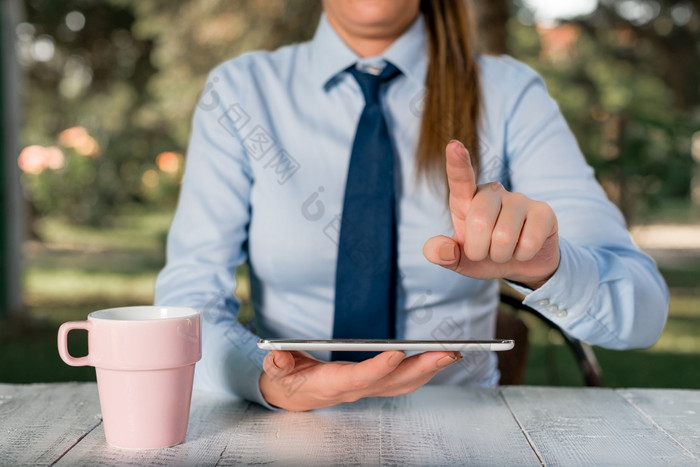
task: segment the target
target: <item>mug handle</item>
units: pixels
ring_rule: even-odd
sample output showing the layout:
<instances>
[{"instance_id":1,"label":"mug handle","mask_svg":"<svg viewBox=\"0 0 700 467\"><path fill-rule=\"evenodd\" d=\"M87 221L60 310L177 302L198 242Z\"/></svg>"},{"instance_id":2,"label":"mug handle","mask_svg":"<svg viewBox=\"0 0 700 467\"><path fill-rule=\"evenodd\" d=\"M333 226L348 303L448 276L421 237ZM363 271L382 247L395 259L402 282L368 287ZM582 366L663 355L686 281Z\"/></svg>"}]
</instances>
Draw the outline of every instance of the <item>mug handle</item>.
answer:
<instances>
[{"instance_id":1,"label":"mug handle","mask_svg":"<svg viewBox=\"0 0 700 467\"><path fill-rule=\"evenodd\" d=\"M67 343L68 333L72 330L82 329L89 332L92 324L88 321L72 321L64 323L59 327L58 334L58 351L61 358L65 363L71 366L85 366L90 365L90 358L89 354L85 356L77 358L71 356L68 350Z\"/></svg>"}]
</instances>

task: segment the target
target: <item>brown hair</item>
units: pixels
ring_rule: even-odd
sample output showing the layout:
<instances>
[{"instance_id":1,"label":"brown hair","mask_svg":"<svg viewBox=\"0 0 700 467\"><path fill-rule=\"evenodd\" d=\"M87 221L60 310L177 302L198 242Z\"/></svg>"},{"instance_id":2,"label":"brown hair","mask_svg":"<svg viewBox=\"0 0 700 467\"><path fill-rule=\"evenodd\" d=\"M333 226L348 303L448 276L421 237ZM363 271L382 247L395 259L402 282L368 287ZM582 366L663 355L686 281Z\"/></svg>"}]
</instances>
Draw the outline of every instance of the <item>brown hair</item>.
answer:
<instances>
[{"instance_id":1,"label":"brown hair","mask_svg":"<svg viewBox=\"0 0 700 467\"><path fill-rule=\"evenodd\" d=\"M479 152L478 125L481 107L481 100L478 69L474 50L475 39L472 35L471 10L467 0L421 0L420 8L425 20L428 39L428 69L426 79L426 88L419 141L417 151L417 167L419 176L425 175L431 178L445 173L444 153L446 144L452 139L458 139L466 146L470 153L473 166L478 172Z\"/></svg>"}]
</instances>

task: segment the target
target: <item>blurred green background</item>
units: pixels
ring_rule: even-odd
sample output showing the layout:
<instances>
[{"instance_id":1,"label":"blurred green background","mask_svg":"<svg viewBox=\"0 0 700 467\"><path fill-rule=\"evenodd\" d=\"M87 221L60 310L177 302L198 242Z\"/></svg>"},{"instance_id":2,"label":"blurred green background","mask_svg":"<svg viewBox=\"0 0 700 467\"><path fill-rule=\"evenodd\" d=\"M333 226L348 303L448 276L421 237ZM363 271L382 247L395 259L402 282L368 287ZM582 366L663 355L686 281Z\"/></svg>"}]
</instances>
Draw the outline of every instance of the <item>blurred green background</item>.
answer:
<instances>
[{"instance_id":1,"label":"blurred green background","mask_svg":"<svg viewBox=\"0 0 700 467\"><path fill-rule=\"evenodd\" d=\"M164 263L164 241L177 198L192 112L208 71L218 63L251 49L272 49L286 43L311 38L321 9L317 0L197 1L148 0L17 0L9 35L14 42L10 46L22 77L19 109L11 109L19 121L19 144L14 153L4 155L21 179L25 217L20 226L25 242L9 248L23 248L23 307L17 312L4 311L0 319L0 382L94 380L94 369L67 367L57 356L55 339L58 323L83 318L91 311L106 307L151 303L155 276ZM580 0L571 2L474 0L480 50L489 53L509 53L542 73L609 196L620 206L639 244L657 260L672 291L670 320L659 342L649 350L619 352L596 349L608 386L700 388L700 231L700 0ZM529 317L531 346L527 383L581 385L575 365L559 337ZM245 267L240 269L237 293L250 314ZM76 354L86 353L86 335L73 332L71 350Z\"/></svg>"}]
</instances>

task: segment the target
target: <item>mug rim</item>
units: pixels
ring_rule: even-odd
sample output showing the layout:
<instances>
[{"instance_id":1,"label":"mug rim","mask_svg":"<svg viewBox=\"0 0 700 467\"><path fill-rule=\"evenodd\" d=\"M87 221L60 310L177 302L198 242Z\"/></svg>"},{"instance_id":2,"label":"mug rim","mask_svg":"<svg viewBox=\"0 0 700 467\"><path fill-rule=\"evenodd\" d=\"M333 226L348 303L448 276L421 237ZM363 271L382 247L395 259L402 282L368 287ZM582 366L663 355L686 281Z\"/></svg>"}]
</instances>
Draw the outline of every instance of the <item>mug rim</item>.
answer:
<instances>
[{"instance_id":1,"label":"mug rim","mask_svg":"<svg viewBox=\"0 0 700 467\"><path fill-rule=\"evenodd\" d=\"M174 321L194 318L200 316L200 312L192 307L157 305L141 305L139 306L131 306L107 308L94 311L88 314L88 319L115 322L135 322L133 323ZM176 316L161 317L157 316L142 318L138 317L139 309L141 313L158 311L162 314L164 312L176 312ZM134 316L125 317L111 316L112 312L115 316L118 312L134 314Z\"/></svg>"}]
</instances>

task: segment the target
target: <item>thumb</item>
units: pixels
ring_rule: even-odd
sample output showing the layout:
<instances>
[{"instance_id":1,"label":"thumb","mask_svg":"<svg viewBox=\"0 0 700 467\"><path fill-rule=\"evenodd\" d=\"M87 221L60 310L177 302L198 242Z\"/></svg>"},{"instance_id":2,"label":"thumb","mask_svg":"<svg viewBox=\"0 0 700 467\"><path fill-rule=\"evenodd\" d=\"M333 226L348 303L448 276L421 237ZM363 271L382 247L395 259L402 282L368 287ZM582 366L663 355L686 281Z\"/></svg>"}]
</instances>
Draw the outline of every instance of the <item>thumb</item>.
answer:
<instances>
[{"instance_id":1,"label":"thumb","mask_svg":"<svg viewBox=\"0 0 700 467\"><path fill-rule=\"evenodd\" d=\"M451 238L440 235L429 239L424 245L423 250L424 256L431 262L449 269L455 270L460 263L461 249L458 243Z\"/></svg>"},{"instance_id":2,"label":"thumb","mask_svg":"<svg viewBox=\"0 0 700 467\"><path fill-rule=\"evenodd\" d=\"M294 371L295 365L295 360L290 352L277 350L273 350L267 354L263 362L263 371L273 378L280 378L286 376Z\"/></svg>"}]
</instances>

